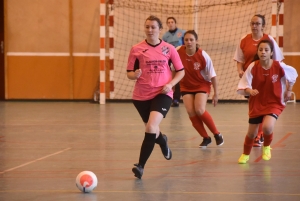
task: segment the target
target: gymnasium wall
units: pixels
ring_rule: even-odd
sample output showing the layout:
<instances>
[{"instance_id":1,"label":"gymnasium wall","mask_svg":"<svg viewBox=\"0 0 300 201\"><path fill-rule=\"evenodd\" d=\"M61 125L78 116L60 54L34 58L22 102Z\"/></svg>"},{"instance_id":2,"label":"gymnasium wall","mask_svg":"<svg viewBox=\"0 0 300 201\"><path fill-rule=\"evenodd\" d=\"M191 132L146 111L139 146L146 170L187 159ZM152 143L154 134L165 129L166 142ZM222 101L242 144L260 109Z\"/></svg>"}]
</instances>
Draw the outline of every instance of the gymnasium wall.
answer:
<instances>
[{"instance_id":1,"label":"gymnasium wall","mask_svg":"<svg viewBox=\"0 0 300 201\"><path fill-rule=\"evenodd\" d=\"M4 0L5 18L5 45L6 59L5 68L5 99L92 99L94 91L98 88L99 80L99 0ZM298 11L300 7L298 0L289 0L284 2L284 38L283 47L286 63L295 67L300 75L300 25L298 21L300 14ZM298 100L300 100L300 79L299 77L293 90L296 94Z\"/></svg>"},{"instance_id":2,"label":"gymnasium wall","mask_svg":"<svg viewBox=\"0 0 300 201\"><path fill-rule=\"evenodd\" d=\"M6 99L92 99L94 91L98 86L99 78L99 0L93 0L74 0L5 0L5 20L6 70Z\"/></svg>"},{"instance_id":3,"label":"gymnasium wall","mask_svg":"<svg viewBox=\"0 0 300 201\"><path fill-rule=\"evenodd\" d=\"M292 66L297 69L298 74L299 76L293 88L294 93L295 92L297 100L300 100L300 33L299 35L300 29L300 22L299 24L300 15L299 11L300 9L300 5L299 0L285 0L284 3L284 22L283 49L285 60L283 61L287 64Z\"/></svg>"}]
</instances>

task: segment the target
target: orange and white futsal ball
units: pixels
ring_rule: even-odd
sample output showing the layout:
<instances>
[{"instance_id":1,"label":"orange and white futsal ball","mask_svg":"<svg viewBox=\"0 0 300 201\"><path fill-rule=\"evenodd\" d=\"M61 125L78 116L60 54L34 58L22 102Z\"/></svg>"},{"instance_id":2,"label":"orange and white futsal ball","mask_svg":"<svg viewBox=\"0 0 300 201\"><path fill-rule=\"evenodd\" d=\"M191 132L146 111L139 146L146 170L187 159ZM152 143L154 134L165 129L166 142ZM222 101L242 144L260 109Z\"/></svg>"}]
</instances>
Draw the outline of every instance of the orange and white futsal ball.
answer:
<instances>
[{"instance_id":1,"label":"orange and white futsal ball","mask_svg":"<svg viewBox=\"0 0 300 201\"><path fill-rule=\"evenodd\" d=\"M76 185L79 190L85 193L87 193L92 192L97 185L98 181L96 176L93 172L89 171L83 171L79 173L76 178Z\"/></svg>"}]
</instances>

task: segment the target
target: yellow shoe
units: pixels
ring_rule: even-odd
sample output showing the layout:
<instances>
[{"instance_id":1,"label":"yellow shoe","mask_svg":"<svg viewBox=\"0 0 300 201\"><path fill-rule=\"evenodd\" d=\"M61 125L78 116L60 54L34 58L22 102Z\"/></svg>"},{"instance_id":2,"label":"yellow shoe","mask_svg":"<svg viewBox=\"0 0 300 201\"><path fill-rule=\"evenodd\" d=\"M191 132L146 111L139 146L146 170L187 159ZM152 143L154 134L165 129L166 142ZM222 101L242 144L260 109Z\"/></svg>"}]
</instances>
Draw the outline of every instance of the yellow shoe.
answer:
<instances>
[{"instance_id":1,"label":"yellow shoe","mask_svg":"<svg viewBox=\"0 0 300 201\"><path fill-rule=\"evenodd\" d=\"M249 159L249 155L242 154L239 159L238 162L240 164L246 164Z\"/></svg>"},{"instance_id":2,"label":"yellow shoe","mask_svg":"<svg viewBox=\"0 0 300 201\"><path fill-rule=\"evenodd\" d=\"M271 147L269 146L263 146L262 153L262 158L265 160L270 160L271 158Z\"/></svg>"}]
</instances>

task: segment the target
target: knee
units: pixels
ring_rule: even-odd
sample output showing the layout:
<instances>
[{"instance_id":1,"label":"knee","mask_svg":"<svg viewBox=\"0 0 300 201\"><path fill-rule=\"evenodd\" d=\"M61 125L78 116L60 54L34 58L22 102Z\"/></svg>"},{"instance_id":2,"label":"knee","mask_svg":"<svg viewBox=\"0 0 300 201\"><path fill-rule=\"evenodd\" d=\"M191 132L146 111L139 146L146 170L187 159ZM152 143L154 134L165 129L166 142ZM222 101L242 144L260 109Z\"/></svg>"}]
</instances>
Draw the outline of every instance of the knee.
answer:
<instances>
[{"instance_id":1,"label":"knee","mask_svg":"<svg viewBox=\"0 0 300 201\"><path fill-rule=\"evenodd\" d=\"M254 133L249 133L248 131L247 135L250 139L254 139L256 136L256 134Z\"/></svg>"},{"instance_id":2,"label":"knee","mask_svg":"<svg viewBox=\"0 0 300 201\"><path fill-rule=\"evenodd\" d=\"M203 115L205 111L205 108L199 108L198 110L197 108L196 114L199 116Z\"/></svg>"},{"instance_id":3,"label":"knee","mask_svg":"<svg viewBox=\"0 0 300 201\"><path fill-rule=\"evenodd\" d=\"M151 133L156 133L156 129L157 130L155 125L154 125L148 123L145 128L146 132Z\"/></svg>"},{"instance_id":4,"label":"knee","mask_svg":"<svg viewBox=\"0 0 300 201\"><path fill-rule=\"evenodd\" d=\"M256 137L257 133L255 130L253 130L249 129L247 132L247 134L248 138L253 139Z\"/></svg>"},{"instance_id":5,"label":"knee","mask_svg":"<svg viewBox=\"0 0 300 201\"><path fill-rule=\"evenodd\" d=\"M263 134L268 135L272 134L273 130L271 127L263 127L262 130L263 130Z\"/></svg>"}]
</instances>

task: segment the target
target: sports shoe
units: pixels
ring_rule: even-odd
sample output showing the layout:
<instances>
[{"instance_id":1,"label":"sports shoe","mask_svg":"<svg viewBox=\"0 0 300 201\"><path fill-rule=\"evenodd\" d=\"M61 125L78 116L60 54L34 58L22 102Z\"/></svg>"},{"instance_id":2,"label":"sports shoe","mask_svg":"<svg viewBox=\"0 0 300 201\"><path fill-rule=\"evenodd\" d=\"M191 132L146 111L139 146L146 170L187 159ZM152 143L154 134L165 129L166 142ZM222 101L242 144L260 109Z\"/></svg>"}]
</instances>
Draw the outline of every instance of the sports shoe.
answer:
<instances>
[{"instance_id":1,"label":"sports shoe","mask_svg":"<svg viewBox=\"0 0 300 201\"><path fill-rule=\"evenodd\" d=\"M264 143L264 138L262 134L259 140L260 142L260 144L262 144Z\"/></svg>"},{"instance_id":2,"label":"sports shoe","mask_svg":"<svg viewBox=\"0 0 300 201\"><path fill-rule=\"evenodd\" d=\"M259 138L256 136L253 144L253 147L261 147L262 146Z\"/></svg>"},{"instance_id":3,"label":"sports shoe","mask_svg":"<svg viewBox=\"0 0 300 201\"><path fill-rule=\"evenodd\" d=\"M221 133L214 135L214 137L216 141L216 145L219 146L223 145L224 142L223 137Z\"/></svg>"},{"instance_id":4,"label":"sports shoe","mask_svg":"<svg viewBox=\"0 0 300 201\"><path fill-rule=\"evenodd\" d=\"M203 140L201 144L200 143L199 147L207 147L207 145L208 145L212 142L210 137L206 138L203 138Z\"/></svg>"},{"instance_id":5,"label":"sports shoe","mask_svg":"<svg viewBox=\"0 0 300 201\"><path fill-rule=\"evenodd\" d=\"M141 165L137 164L134 164L135 167L132 168L132 172L134 173L134 176L140 179L141 179L141 178L143 174L144 169L143 169Z\"/></svg>"},{"instance_id":6,"label":"sports shoe","mask_svg":"<svg viewBox=\"0 0 300 201\"><path fill-rule=\"evenodd\" d=\"M242 154L238 160L238 163L241 164L246 164L249 159L249 155Z\"/></svg>"},{"instance_id":7,"label":"sports shoe","mask_svg":"<svg viewBox=\"0 0 300 201\"><path fill-rule=\"evenodd\" d=\"M172 157L172 152L168 146L167 141L167 136L164 134L162 134L162 136L165 140L166 144L166 146L161 146L160 144L160 147L164 157L165 157L166 160L170 160Z\"/></svg>"},{"instance_id":8,"label":"sports shoe","mask_svg":"<svg viewBox=\"0 0 300 201\"><path fill-rule=\"evenodd\" d=\"M265 160L270 160L271 158L271 147L269 146L263 146L262 153L262 158Z\"/></svg>"},{"instance_id":9,"label":"sports shoe","mask_svg":"<svg viewBox=\"0 0 300 201\"><path fill-rule=\"evenodd\" d=\"M175 99L174 99L171 105L171 107L178 107L179 105L179 101Z\"/></svg>"}]
</instances>

